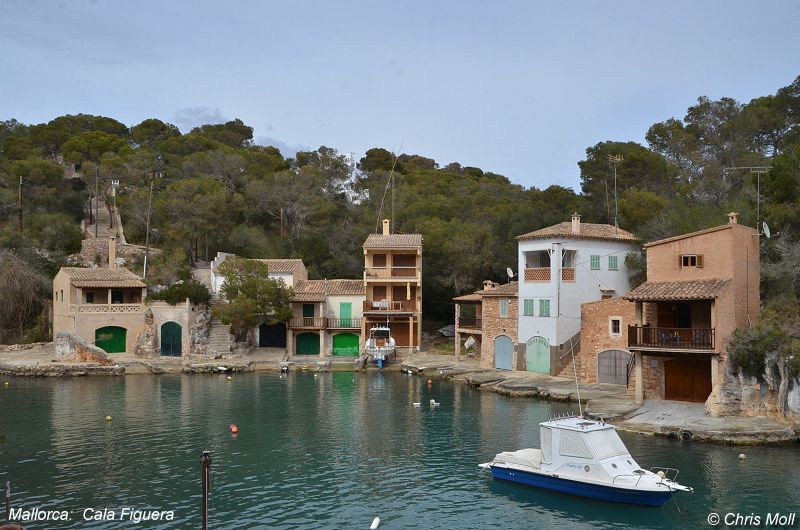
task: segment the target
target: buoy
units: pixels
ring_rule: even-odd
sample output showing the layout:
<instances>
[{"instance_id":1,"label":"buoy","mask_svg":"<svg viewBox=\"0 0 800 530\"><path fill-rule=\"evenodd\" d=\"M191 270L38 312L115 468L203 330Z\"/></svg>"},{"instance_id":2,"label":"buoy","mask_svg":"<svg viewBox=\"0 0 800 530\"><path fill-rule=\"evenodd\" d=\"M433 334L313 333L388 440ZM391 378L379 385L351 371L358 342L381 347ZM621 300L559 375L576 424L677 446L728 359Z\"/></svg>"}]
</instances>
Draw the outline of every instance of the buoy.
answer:
<instances>
[{"instance_id":1,"label":"buoy","mask_svg":"<svg viewBox=\"0 0 800 530\"><path fill-rule=\"evenodd\" d=\"M217 367L218 371L223 372L227 371L229 369L225 366L219 366Z\"/></svg>"},{"instance_id":2,"label":"buoy","mask_svg":"<svg viewBox=\"0 0 800 530\"><path fill-rule=\"evenodd\" d=\"M108 422L112 421L112 416L108 415L105 418L106 421Z\"/></svg>"},{"instance_id":3,"label":"buoy","mask_svg":"<svg viewBox=\"0 0 800 530\"><path fill-rule=\"evenodd\" d=\"M739 460L745 460L747 457L744 453L738 455Z\"/></svg>"},{"instance_id":4,"label":"buoy","mask_svg":"<svg viewBox=\"0 0 800 530\"><path fill-rule=\"evenodd\" d=\"M370 527L370 530L376 530L379 526L381 521L379 517L375 517Z\"/></svg>"},{"instance_id":5,"label":"buoy","mask_svg":"<svg viewBox=\"0 0 800 530\"><path fill-rule=\"evenodd\" d=\"M8 386L11 384L7 381L5 381L4 384L4 386Z\"/></svg>"},{"instance_id":6,"label":"buoy","mask_svg":"<svg viewBox=\"0 0 800 530\"><path fill-rule=\"evenodd\" d=\"M660 478L664 478L665 476L665 475L664 471L659 471L656 473Z\"/></svg>"},{"instance_id":7,"label":"buoy","mask_svg":"<svg viewBox=\"0 0 800 530\"><path fill-rule=\"evenodd\" d=\"M432 380L430 379L428 379L427 382L428 385L432 385Z\"/></svg>"},{"instance_id":8,"label":"buoy","mask_svg":"<svg viewBox=\"0 0 800 530\"><path fill-rule=\"evenodd\" d=\"M435 407L440 405L441 404L437 402L433 399L429 399L431 400L429 402L431 407Z\"/></svg>"},{"instance_id":9,"label":"buoy","mask_svg":"<svg viewBox=\"0 0 800 530\"><path fill-rule=\"evenodd\" d=\"M238 433L238 428L235 424L231 424L229 427L230 432L235 434Z\"/></svg>"},{"instance_id":10,"label":"buoy","mask_svg":"<svg viewBox=\"0 0 800 530\"><path fill-rule=\"evenodd\" d=\"M421 406L421 402L415 402L411 404L413 405L411 406L415 407L419 407Z\"/></svg>"},{"instance_id":11,"label":"buoy","mask_svg":"<svg viewBox=\"0 0 800 530\"><path fill-rule=\"evenodd\" d=\"M226 378L228 382L231 382L232 381L232 377L231 376L227 376L227 378Z\"/></svg>"}]
</instances>

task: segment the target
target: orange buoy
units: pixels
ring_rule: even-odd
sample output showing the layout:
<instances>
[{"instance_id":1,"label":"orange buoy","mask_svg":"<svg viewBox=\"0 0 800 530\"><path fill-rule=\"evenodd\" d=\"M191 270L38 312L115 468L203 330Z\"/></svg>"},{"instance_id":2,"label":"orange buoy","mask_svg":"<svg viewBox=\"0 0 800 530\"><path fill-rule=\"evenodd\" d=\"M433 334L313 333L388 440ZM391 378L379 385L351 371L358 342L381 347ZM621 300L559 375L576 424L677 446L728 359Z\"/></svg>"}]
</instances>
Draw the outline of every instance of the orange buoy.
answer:
<instances>
[{"instance_id":1,"label":"orange buoy","mask_svg":"<svg viewBox=\"0 0 800 530\"><path fill-rule=\"evenodd\" d=\"M229 427L230 432L235 434L238 433L238 428L235 424L231 424Z\"/></svg>"},{"instance_id":2,"label":"orange buoy","mask_svg":"<svg viewBox=\"0 0 800 530\"><path fill-rule=\"evenodd\" d=\"M427 383L428 385L432 385L432 380L430 379L428 379Z\"/></svg>"}]
</instances>

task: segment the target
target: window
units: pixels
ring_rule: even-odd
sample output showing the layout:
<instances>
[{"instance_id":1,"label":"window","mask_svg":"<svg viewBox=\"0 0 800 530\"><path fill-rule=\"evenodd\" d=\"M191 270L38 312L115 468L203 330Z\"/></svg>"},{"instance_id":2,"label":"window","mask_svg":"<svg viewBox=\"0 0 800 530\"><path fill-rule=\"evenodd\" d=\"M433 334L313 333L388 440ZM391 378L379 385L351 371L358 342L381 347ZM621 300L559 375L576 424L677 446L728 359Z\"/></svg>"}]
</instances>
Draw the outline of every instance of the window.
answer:
<instances>
[{"instance_id":1,"label":"window","mask_svg":"<svg viewBox=\"0 0 800 530\"><path fill-rule=\"evenodd\" d=\"M88 304L92 304L94 303L94 299L95 293L90 291L88 292L86 292L86 303Z\"/></svg>"},{"instance_id":2,"label":"window","mask_svg":"<svg viewBox=\"0 0 800 530\"><path fill-rule=\"evenodd\" d=\"M374 254L372 259L372 263L373 267L378 268L382 268L386 267L387 263L387 258L386 254Z\"/></svg>"},{"instance_id":3,"label":"window","mask_svg":"<svg viewBox=\"0 0 800 530\"><path fill-rule=\"evenodd\" d=\"M532 299L525 299L524 302L524 313L523 311L524 316L534 316L534 300Z\"/></svg>"},{"instance_id":4,"label":"window","mask_svg":"<svg viewBox=\"0 0 800 530\"><path fill-rule=\"evenodd\" d=\"M611 270L618 270L618 257L616 256L608 256L608 269Z\"/></svg>"},{"instance_id":5,"label":"window","mask_svg":"<svg viewBox=\"0 0 800 530\"><path fill-rule=\"evenodd\" d=\"M687 255L680 255L680 263L681 267L692 267L703 268L703 255L693 255L689 254Z\"/></svg>"},{"instance_id":6,"label":"window","mask_svg":"<svg viewBox=\"0 0 800 530\"><path fill-rule=\"evenodd\" d=\"M500 316L503 317L508 317L509 313L509 300L507 299L501 299L500 302Z\"/></svg>"},{"instance_id":7,"label":"window","mask_svg":"<svg viewBox=\"0 0 800 530\"><path fill-rule=\"evenodd\" d=\"M112 290L111 293L111 303L114 304L120 304L124 303L124 292L121 290Z\"/></svg>"},{"instance_id":8,"label":"window","mask_svg":"<svg viewBox=\"0 0 800 530\"><path fill-rule=\"evenodd\" d=\"M612 336L621 336L621 318L611 318L609 324L609 331Z\"/></svg>"},{"instance_id":9,"label":"window","mask_svg":"<svg viewBox=\"0 0 800 530\"><path fill-rule=\"evenodd\" d=\"M550 300L546 299L539 299L539 317L550 317Z\"/></svg>"},{"instance_id":10,"label":"window","mask_svg":"<svg viewBox=\"0 0 800 530\"><path fill-rule=\"evenodd\" d=\"M600 256L598 255L591 255L590 258L590 268L593 270L599 270L600 268Z\"/></svg>"}]
</instances>

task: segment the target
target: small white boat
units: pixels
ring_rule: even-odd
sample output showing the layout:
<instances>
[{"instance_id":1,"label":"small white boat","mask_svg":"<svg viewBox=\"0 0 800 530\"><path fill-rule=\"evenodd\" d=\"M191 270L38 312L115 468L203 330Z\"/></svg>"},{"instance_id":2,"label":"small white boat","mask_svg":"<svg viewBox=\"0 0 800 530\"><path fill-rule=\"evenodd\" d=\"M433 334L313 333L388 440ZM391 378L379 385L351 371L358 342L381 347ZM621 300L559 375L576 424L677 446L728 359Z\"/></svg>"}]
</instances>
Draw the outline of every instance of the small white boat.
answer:
<instances>
[{"instance_id":1,"label":"small white boat","mask_svg":"<svg viewBox=\"0 0 800 530\"><path fill-rule=\"evenodd\" d=\"M679 471L671 468L653 468L649 471L640 468L618 435L614 426L601 421L588 420L580 417L567 416L540 423L541 449L531 448L497 454L492 461L481 465L484 469L489 468L494 478L576 495L609 501L648 506L662 506L678 491L691 492L693 488L679 484L676 480Z\"/></svg>"},{"instance_id":2,"label":"small white boat","mask_svg":"<svg viewBox=\"0 0 800 530\"><path fill-rule=\"evenodd\" d=\"M388 325L376 325L371 328L369 336L365 344L365 353L371 357L377 364L382 369L384 361L388 359L390 355L395 354L395 340L391 335L390 329Z\"/></svg>"}]
</instances>

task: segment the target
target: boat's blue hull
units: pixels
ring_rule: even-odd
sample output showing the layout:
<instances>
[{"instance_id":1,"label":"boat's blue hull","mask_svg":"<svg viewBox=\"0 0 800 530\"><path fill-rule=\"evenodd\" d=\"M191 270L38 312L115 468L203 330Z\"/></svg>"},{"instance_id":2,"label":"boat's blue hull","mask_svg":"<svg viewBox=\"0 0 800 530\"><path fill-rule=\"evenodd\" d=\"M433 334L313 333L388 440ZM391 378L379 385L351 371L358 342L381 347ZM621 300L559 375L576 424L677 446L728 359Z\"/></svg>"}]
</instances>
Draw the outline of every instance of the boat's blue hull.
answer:
<instances>
[{"instance_id":1,"label":"boat's blue hull","mask_svg":"<svg viewBox=\"0 0 800 530\"><path fill-rule=\"evenodd\" d=\"M505 468L492 466L491 471L494 478L570 494L602 500L623 503L646 506L663 506L671 497L673 493L669 490L653 492L632 490L586 483L572 480Z\"/></svg>"}]
</instances>

